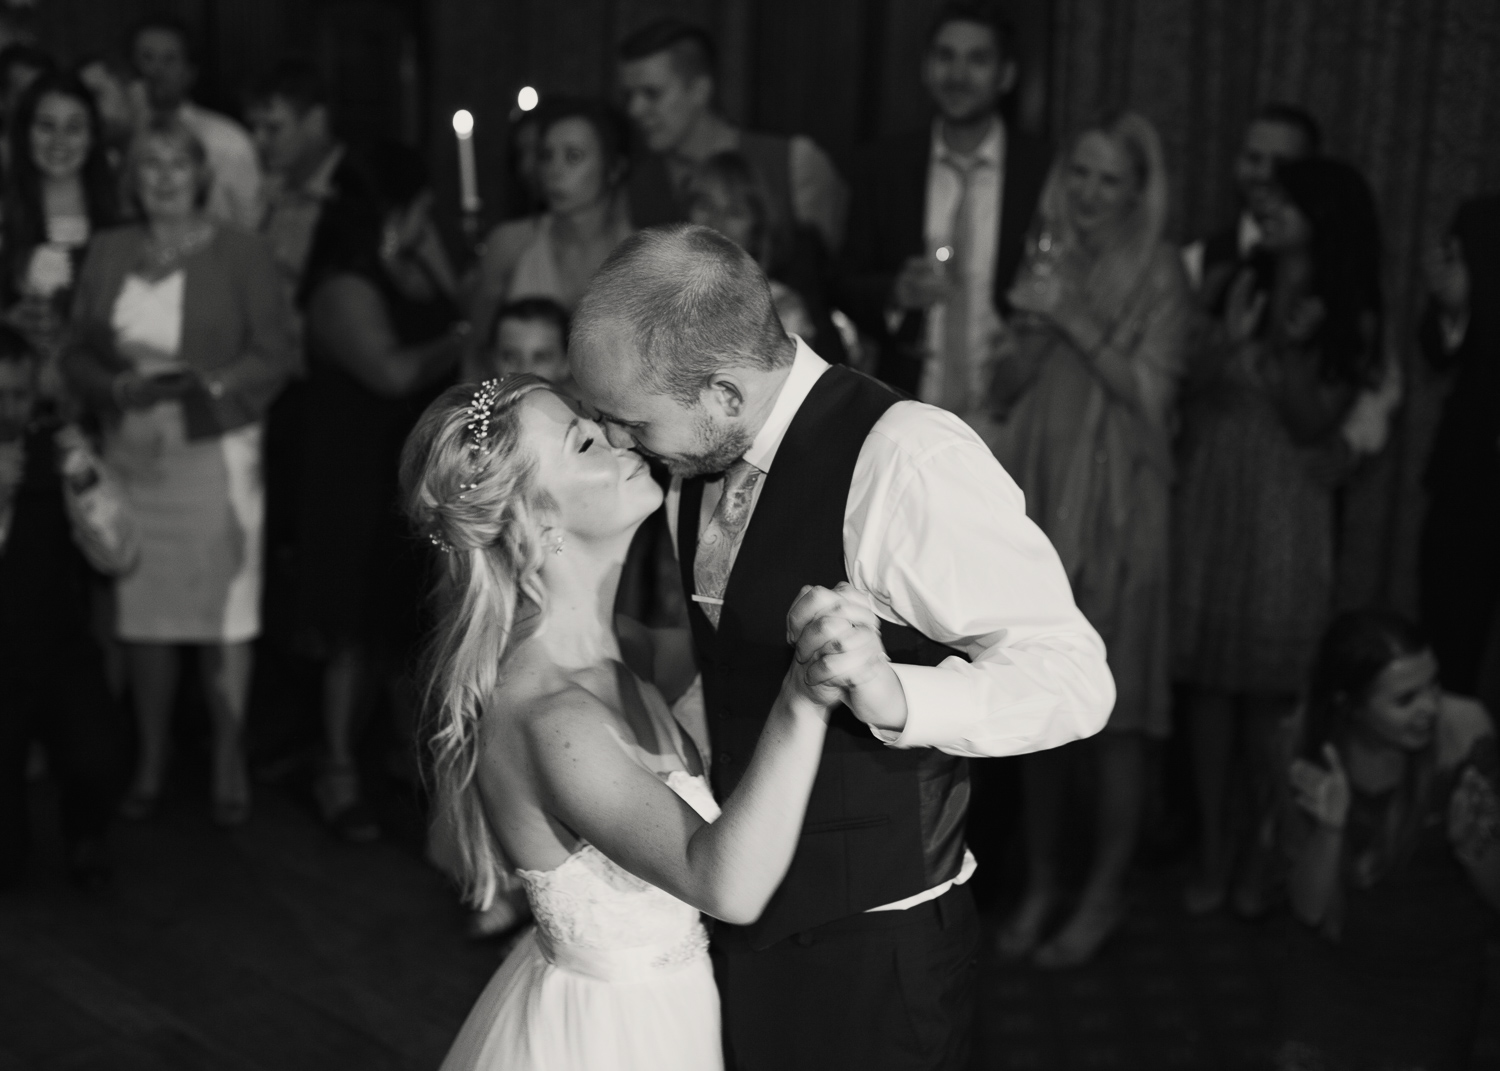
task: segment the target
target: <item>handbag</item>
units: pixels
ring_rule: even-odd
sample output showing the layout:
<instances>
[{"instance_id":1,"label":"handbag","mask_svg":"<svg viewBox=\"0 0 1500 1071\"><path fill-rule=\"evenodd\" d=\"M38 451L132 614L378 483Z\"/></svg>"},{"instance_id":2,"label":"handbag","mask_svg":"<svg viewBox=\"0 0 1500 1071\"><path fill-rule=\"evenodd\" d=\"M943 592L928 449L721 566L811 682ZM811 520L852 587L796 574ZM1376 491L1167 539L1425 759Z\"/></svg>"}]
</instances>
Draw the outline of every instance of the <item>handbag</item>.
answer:
<instances>
[{"instance_id":1,"label":"handbag","mask_svg":"<svg viewBox=\"0 0 1500 1071\"><path fill-rule=\"evenodd\" d=\"M75 543L92 567L107 576L118 577L132 571L141 555L139 537L124 491L117 478L97 455L86 436L76 425L67 424L55 433L54 440L59 452L59 467L62 478L64 503Z\"/></svg>"}]
</instances>

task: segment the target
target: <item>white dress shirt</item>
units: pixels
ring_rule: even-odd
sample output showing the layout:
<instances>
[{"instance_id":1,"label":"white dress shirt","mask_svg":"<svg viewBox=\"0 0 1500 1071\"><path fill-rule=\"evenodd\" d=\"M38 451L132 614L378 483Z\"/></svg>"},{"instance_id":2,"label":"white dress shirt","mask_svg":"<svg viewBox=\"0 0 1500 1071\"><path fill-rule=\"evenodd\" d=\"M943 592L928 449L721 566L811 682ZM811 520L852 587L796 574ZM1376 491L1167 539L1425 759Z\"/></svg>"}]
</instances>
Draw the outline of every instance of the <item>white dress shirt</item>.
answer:
<instances>
[{"instance_id":1,"label":"white dress shirt","mask_svg":"<svg viewBox=\"0 0 1500 1071\"><path fill-rule=\"evenodd\" d=\"M1101 638L1077 608L1058 555L1042 531L1026 516L1023 495L980 438L955 415L914 400L892 405L875 424L858 455L846 505L843 532L845 570L853 587L866 595L880 619L916 629L928 638L963 651L972 661L951 657L938 666L893 665L905 693L908 720L900 732L872 730L879 739L896 748L932 747L957 756L996 757L1043 750L1098 733L1108 719L1116 694ZM743 456L766 474L756 488L751 514L766 483L775 479L775 454L800 406L828 365L798 337L794 362L770 415ZM667 497L667 517L675 550L680 480L674 479ZM700 531L716 508L721 485L712 481L704 487ZM947 884L891 907L907 907L947 890ZM973 871L968 853L960 881Z\"/></svg>"},{"instance_id":2,"label":"white dress shirt","mask_svg":"<svg viewBox=\"0 0 1500 1071\"><path fill-rule=\"evenodd\" d=\"M961 274L968 291L968 354L981 355L988 351L991 336L1001 321L992 299L998 247L1006 152L1005 126L998 117L993 119L990 131L971 155L961 159L944 142L941 119L933 123L925 204L924 237L928 256L943 246L952 247L963 179L953 160L972 167L970 216L974 225L964 244L966 255ZM936 402L941 393L946 327L945 307L940 304L930 309L925 322L927 358L916 396L922 401Z\"/></svg>"}]
</instances>

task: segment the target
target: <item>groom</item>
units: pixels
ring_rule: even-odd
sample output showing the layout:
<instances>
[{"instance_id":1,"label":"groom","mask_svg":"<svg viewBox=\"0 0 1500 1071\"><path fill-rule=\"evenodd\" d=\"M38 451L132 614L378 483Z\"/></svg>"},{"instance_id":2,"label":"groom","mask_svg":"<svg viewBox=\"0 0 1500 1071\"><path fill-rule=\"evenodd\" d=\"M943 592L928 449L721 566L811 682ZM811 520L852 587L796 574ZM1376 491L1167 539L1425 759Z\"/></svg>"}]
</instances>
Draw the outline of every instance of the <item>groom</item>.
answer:
<instances>
[{"instance_id":1,"label":"groom","mask_svg":"<svg viewBox=\"0 0 1500 1071\"><path fill-rule=\"evenodd\" d=\"M1022 494L963 422L846 368L831 366L780 327L765 278L748 254L710 228L679 225L639 231L612 254L592 281L574 320L570 358L584 400L599 411L612 443L658 459L675 474L666 506L681 568L713 745L710 773L721 799L739 783L790 660L810 658L819 641L819 620L840 617L844 600L862 600L875 608L888 661L866 679L843 682L849 702L833 716L794 862L759 921L747 926L716 925L714 943L728 1064L732 1069L959 1068L968 1065L978 925L966 883L976 866L962 839L969 794L966 757L1012 755L1058 746L1101 729L1115 695L1101 640L1076 609L1056 552L1025 514Z\"/></svg>"}]
</instances>

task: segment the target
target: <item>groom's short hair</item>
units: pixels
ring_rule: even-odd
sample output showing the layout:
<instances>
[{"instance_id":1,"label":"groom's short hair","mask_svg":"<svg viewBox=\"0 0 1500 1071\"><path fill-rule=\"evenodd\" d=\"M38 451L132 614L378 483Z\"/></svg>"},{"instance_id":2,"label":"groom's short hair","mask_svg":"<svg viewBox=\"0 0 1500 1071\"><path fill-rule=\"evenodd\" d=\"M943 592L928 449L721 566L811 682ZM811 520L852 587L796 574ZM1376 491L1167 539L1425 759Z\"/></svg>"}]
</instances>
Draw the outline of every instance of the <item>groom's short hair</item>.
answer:
<instances>
[{"instance_id":1,"label":"groom's short hair","mask_svg":"<svg viewBox=\"0 0 1500 1071\"><path fill-rule=\"evenodd\" d=\"M591 349L597 332L610 326L624 326L639 355L644 384L692 406L714 372L725 367L772 368L790 364L796 349L782 326L765 277L755 260L737 245L711 228L686 223L642 229L620 244L595 274L573 320L573 345Z\"/></svg>"}]
</instances>

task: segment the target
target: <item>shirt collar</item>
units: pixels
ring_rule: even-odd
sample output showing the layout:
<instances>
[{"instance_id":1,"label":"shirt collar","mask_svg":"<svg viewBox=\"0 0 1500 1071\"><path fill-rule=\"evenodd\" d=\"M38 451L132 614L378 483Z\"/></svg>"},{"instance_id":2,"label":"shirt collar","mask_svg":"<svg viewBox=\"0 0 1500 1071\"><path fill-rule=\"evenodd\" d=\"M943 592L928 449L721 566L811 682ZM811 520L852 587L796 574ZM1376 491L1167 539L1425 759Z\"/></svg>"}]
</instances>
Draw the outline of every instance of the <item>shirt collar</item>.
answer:
<instances>
[{"instance_id":1,"label":"shirt collar","mask_svg":"<svg viewBox=\"0 0 1500 1071\"><path fill-rule=\"evenodd\" d=\"M990 129L976 149L967 159L975 163L987 164L999 168L1004 149L1005 126L998 116L992 116ZM956 160L961 158L949 148L942 136L942 118L937 118L933 120L931 153L934 160Z\"/></svg>"},{"instance_id":2,"label":"shirt collar","mask_svg":"<svg viewBox=\"0 0 1500 1071\"><path fill-rule=\"evenodd\" d=\"M794 361L769 416L744 455L744 459L761 471L769 473L776 454L793 419L818 379L830 366L797 335L791 335L797 345Z\"/></svg>"},{"instance_id":3,"label":"shirt collar","mask_svg":"<svg viewBox=\"0 0 1500 1071\"><path fill-rule=\"evenodd\" d=\"M1262 234L1260 226L1252 213L1247 210L1241 213L1237 229L1237 244L1239 255L1243 258L1249 256L1261 242Z\"/></svg>"}]
</instances>

